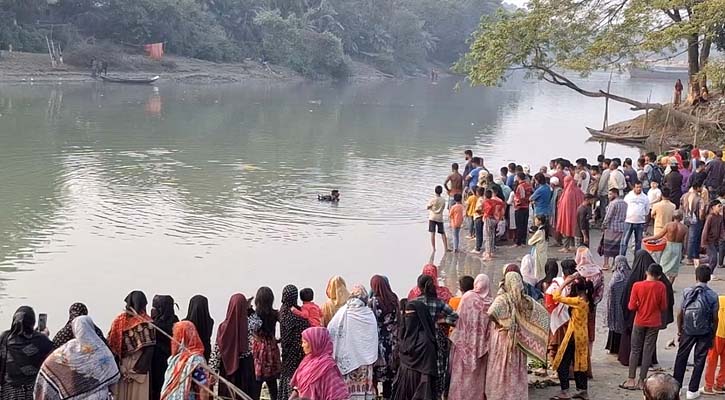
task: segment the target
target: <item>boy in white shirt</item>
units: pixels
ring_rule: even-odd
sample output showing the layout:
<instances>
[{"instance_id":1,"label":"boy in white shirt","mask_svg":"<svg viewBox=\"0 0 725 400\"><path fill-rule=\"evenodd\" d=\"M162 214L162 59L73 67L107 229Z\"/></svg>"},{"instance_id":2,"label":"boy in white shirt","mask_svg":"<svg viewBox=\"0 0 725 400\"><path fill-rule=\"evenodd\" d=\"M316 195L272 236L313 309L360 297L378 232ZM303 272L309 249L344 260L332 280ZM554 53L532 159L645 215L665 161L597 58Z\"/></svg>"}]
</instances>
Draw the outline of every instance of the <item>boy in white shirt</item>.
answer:
<instances>
[{"instance_id":1,"label":"boy in white shirt","mask_svg":"<svg viewBox=\"0 0 725 400\"><path fill-rule=\"evenodd\" d=\"M660 188L659 187L659 183L655 181L651 182L650 183L650 189L647 194L648 200L649 198L650 207L656 203L662 200L662 193Z\"/></svg>"},{"instance_id":2,"label":"boy in white shirt","mask_svg":"<svg viewBox=\"0 0 725 400\"><path fill-rule=\"evenodd\" d=\"M451 251L448 247L447 238L445 232L443 221L443 213L446 206L446 202L441 195L443 191L442 186L436 186L435 189L436 196L432 199L430 201L427 208L429 211L429 231L431 235L431 244L434 252L436 249L436 242L435 238L436 230L441 235L445 250L447 251Z\"/></svg>"}]
</instances>

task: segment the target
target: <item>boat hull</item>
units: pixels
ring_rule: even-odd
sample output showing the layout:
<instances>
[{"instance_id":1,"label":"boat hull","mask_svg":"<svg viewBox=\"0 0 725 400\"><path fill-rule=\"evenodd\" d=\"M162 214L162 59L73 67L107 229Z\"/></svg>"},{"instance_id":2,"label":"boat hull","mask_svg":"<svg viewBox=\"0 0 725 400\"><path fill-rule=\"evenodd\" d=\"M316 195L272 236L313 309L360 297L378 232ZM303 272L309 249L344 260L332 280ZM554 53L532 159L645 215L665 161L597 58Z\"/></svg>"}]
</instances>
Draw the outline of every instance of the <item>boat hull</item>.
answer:
<instances>
[{"instance_id":1,"label":"boat hull","mask_svg":"<svg viewBox=\"0 0 725 400\"><path fill-rule=\"evenodd\" d=\"M113 83L130 84L144 85L145 84L153 84L160 78L157 76L150 78L119 78L104 76L99 77L105 82Z\"/></svg>"}]
</instances>

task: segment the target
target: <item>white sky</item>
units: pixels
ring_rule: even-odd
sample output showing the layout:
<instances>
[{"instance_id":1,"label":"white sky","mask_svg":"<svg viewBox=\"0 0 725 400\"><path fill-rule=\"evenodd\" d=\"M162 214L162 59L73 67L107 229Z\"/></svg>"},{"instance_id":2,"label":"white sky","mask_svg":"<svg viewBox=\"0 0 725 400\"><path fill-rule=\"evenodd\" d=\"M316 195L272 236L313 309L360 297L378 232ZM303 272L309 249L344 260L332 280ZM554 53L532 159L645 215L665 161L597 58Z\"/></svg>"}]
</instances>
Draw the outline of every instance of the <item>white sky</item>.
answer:
<instances>
[{"instance_id":1,"label":"white sky","mask_svg":"<svg viewBox=\"0 0 725 400\"><path fill-rule=\"evenodd\" d=\"M528 0L505 0L502 2L513 4L519 7L523 7Z\"/></svg>"}]
</instances>

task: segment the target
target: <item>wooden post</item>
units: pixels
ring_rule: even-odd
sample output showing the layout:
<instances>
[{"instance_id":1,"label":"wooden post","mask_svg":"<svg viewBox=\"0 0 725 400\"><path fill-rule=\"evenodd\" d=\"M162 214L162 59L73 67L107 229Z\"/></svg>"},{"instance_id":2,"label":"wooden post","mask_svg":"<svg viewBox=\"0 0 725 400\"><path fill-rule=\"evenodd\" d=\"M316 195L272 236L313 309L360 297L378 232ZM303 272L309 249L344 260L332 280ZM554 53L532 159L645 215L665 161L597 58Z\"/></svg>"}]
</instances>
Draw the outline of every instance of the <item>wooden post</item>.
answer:
<instances>
[{"instance_id":1,"label":"wooden post","mask_svg":"<svg viewBox=\"0 0 725 400\"><path fill-rule=\"evenodd\" d=\"M670 113L671 108L667 106L667 111L664 129L662 130L661 137L659 145L659 153L662 153L662 149L664 141L665 133L667 129Z\"/></svg>"},{"instance_id":2,"label":"wooden post","mask_svg":"<svg viewBox=\"0 0 725 400\"><path fill-rule=\"evenodd\" d=\"M51 47L50 42L47 36L47 34L45 37L51 61L51 65L54 69L56 66L55 61Z\"/></svg>"},{"instance_id":3,"label":"wooden post","mask_svg":"<svg viewBox=\"0 0 725 400\"><path fill-rule=\"evenodd\" d=\"M642 131L642 135L646 134L647 127L648 123L648 119L649 109L646 109L645 112L645 119L643 125ZM652 92L650 91L647 102L650 103L651 101L651 96Z\"/></svg>"},{"instance_id":4,"label":"wooden post","mask_svg":"<svg viewBox=\"0 0 725 400\"><path fill-rule=\"evenodd\" d=\"M608 110L609 98L605 96L605 109L603 122L603 126L602 130L605 131L608 127ZM611 86L612 76L612 72L610 72L610 75L607 88L607 94L609 94Z\"/></svg>"}]
</instances>

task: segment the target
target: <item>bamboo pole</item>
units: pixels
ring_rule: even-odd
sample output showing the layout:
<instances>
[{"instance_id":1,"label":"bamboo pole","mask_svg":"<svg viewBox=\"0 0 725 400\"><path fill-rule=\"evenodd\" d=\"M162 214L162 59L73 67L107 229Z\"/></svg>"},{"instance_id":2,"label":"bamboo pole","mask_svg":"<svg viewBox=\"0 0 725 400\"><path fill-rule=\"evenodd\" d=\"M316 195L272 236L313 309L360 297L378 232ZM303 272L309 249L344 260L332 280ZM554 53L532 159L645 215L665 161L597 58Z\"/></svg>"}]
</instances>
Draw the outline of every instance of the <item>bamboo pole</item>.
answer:
<instances>
[{"instance_id":1,"label":"bamboo pole","mask_svg":"<svg viewBox=\"0 0 725 400\"><path fill-rule=\"evenodd\" d=\"M662 149L664 141L665 133L667 129L669 120L670 113L670 109L668 106L666 116L664 129L662 131L660 140L659 145L659 153L662 153Z\"/></svg>"},{"instance_id":2,"label":"bamboo pole","mask_svg":"<svg viewBox=\"0 0 725 400\"><path fill-rule=\"evenodd\" d=\"M55 60L53 56L52 50L50 44L50 42L47 35L45 37L48 50L51 61L51 65L54 69L56 67Z\"/></svg>"}]
</instances>

